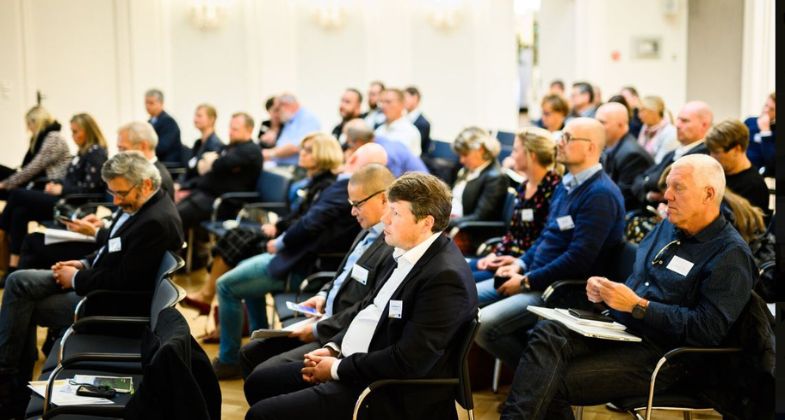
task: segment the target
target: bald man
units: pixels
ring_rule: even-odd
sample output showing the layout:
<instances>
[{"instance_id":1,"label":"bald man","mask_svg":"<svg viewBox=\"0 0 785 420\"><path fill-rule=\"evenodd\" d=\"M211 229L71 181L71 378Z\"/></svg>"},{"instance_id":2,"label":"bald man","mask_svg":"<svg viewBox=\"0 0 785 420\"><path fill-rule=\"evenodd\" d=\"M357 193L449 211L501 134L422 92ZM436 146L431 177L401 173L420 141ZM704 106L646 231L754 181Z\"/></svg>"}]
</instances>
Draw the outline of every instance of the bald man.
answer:
<instances>
[{"instance_id":1,"label":"bald man","mask_svg":"<svg viewBox=\"0 0 785 420\"><path fill-rule=\"evenodd\" d=\"M636 177L648 169L653 163L653 159L638 143L635 138L629 131L629 113L624 105L614 102L609 102L599 107L594 117L605 127L606 141L606 146L603 156L603 167L605 171L621 190L626 210L640 209L642 204L632 193L631 187Z\"/></svg>"},{"instance_id":2,"label":"bald man","mask_svg":"<svg viewBox=\"0 0 785 420\"><path fill-rule=\"evenodd\" d=\"M541 294L553 282L566 279L585 278L594 273L604 273L606 263L621 243L624 224L624 205L620 190L602 169L600 157L605 145L605 130L599 122L590 118L576 118L567 123L557 147L557 160L569 170L552 196L549 213L545 226L538 240L513 264L500 267L494 275L508 279L496 289L493 279L480 282L477 286L480 304L486 304L481 313L481 324L477 339L479 345L510 366L515 366L526 343L526 331L532 327L537 318L526 310L528 305L542 304Z\"/></svg>"},{"instance_id":3,"label":"bald man","mask_svg":"<svg viewBox=\"0 0 785 420\"><path fill-rule=\"evenodd\" d=\"M354 152L358 148L366 144L373 143L377 144L383 147L387 154L388 159L387 166L395 177L399 177L405 173L414 171L428 173L427 169L420 157L414 155L407 146L400 142L390 140L380 137L376 137L374 133L363 119L358 118L349 121L343 125L343 132L345 140L345 152L348 159Z\"/></svg>"},{"instance_id":4,"label":"bald man","mask_svg":"<svg viewBox=\"0 0 785 420\"><path fill-rule=\"evenodd\" d=\"M750 299L755 267L749 248L736 230L720 213L720 205L725 189L723 170L719 163L709 156L694 153L675 162L667 178L667 188L664 195L668 205L668 216L643 241L638 248L633 272L627 280L590 277L586 287L587 298L593 302L607 304L615 320L627 326L627 330L644 338L641 343L628 343L584 337L555 321L542 321L533 329L527 348L521 355L512 388L504 407L501 419L573 419L571 404L591 405L648 393L651 370L665 350L680 346L714 347L722 343ZM657 376L657 389L665 389L688 373L683 369L666 367ZM690 358L690 367L700 372L702 361ZM764 303L757 298L749 303L765 311ZM714 358L705 363L717 363Z\"/></svg>"},{"instance_id":5,"label":"bald man","mask_svg":"<svg viewBox=\"0 0 785 420\"><path fill-rule=\"evenodd\" d=\"M704 142L705 137L712 125L713 113L710 107L703 101L691 101L684 105L678 115L676 124L677 132L677 138L681 146L665 155L658 165L652 166L642 174L638 175L633 182L631 189L632 194L641 202L652 204L656 207L656 203L664 201L663 193L659 191L657 185L660 178L665 169L682 156L693 154L710 154Z\"/></svg>"}]
</instances>

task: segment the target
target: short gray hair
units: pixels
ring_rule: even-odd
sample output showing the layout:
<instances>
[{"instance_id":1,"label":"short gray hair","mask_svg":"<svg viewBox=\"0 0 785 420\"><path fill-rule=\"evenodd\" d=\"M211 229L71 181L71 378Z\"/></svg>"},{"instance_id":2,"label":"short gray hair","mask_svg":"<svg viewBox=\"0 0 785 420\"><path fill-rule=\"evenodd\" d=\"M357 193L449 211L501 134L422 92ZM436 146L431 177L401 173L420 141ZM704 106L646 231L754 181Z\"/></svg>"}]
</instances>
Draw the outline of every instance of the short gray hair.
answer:
<instances>
[{"instance_id":1,"label":"short gray hair","mask_svg":"<svg viewBox=\"0 0 785 420\"><path fill-rule=\"evenodd\" d=\"M107 182L119 177L124 178L134 185L141 185L145 179L150 179L154 190L157 190L161 184L161 176L157 167L146 159L139 151L128 151L119 153L107 160L102 167L101 172L102 179Z\"/></svg>"},{"instance_id":2,"label":"short gray hair","mask_svg":"<svg viewBox=\"0 0 785 420\"><path fill-rule=\"evenodd\" d=\"M164 96L161 90L157 89L150 89L145 92L145 97L152 97L156 98L159 102L163 103L164 101Z\"/></svg>"},{"instance_id":3,"label":"short gray hair","mask_svg":"<svg viewBox=\"0 0 785 420\"><path fill-rule=\"evenodd\" d=\"M145 121L133 121L122 126L118 129L118 133L127 132L128 134L128 140L133 144L137 144L141 142L147 142L151 149L155 149L158 143L158 136L151 124Z\"/></svg>"},{"instance_id":4,"label":"short gray hair","mask_svg":"<svg viewBox=\"0 0 785 420\"><path fill-rule=\"evenodd\" d=\"M692 175L695 183L702 187L709 187L713 188L715 192L716 204L719 206L724 196L726 183L725 174L721 165L717 160L708 155L702 154L691 154L680 158L671 165L671 169L687 166L693 169Z\"/></svg>"}]
</instances>

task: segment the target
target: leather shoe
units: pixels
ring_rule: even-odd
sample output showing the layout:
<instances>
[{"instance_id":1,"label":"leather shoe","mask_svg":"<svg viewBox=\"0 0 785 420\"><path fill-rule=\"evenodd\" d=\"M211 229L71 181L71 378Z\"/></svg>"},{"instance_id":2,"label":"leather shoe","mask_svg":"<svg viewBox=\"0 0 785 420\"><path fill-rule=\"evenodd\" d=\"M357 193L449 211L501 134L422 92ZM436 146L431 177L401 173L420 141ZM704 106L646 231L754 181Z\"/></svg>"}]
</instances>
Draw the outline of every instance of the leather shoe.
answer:
<instances>
[{"instance_id":1,"label":"leather shoe","mask_svg":"<svg viewBox=\"0 0 785 420\"><path fill-rule=\"evenodd\" d=\"M210 303L206 303L186 296L182 299L180 303L184 306L195 309L199 312L199 315L208 315L211 307Z\"/></svg>"}]
</instances>

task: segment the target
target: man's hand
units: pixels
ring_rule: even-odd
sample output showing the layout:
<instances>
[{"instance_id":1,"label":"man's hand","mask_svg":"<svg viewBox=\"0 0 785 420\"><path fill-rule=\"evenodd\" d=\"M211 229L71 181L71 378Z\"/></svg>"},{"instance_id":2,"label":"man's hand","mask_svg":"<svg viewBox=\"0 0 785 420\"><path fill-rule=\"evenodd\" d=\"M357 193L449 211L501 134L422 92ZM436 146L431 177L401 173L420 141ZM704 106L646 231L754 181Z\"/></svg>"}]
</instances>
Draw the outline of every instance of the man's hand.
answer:
<instances>
[{"instance_id":1,"label":"man's hand","mask_svg":"<svg viewBox=\"0 0 785 420\"><path fill-rule=\"evenodd\" d=\"M66 228L70 231L81 233L88 236L95 236L98 229L94 224L90 222L85 220L86 219L79 219L66 221L62 222L66 225Z\"/></svg>"},{"instance_id":2,"label":"man's hand","mask_svg":"<svg viewBox=\"0 0 785 420\"><path fill-rule=\"evenodd\" d=\"M268 242L267 240L266 251L271 254L275 254L277 252L277 248L275 242L275 240L269 240Z\"/></svg>"},{"instance_id":3,"label":"man's hand","mask_svg":"<svg viewBox=\"0 0 785 420\"><path fill-rule=\"evenodd\" d=\"M104 223L103 219L98 218L96 215L91 213L82 218L81 220L85 222L89 223L98 229L104 227Z\"/></svg>"},{"instance_id":4,"label":"man's hand","mask_svg":"<svg viewBox=\"0 0 785 420\"><path fill-rule=\"evenodd\" d=\"M632 312L632 310L641 298L628 287L624 284L611 281L603 277L591 277L587 283L587 296L589 300L596 303L603 302L613 309L623 312Z\"/></svg>"},{"instance_id":5,"label":"man's hand","mask_svg":"<svg viewBox=\"0 0 785 420\"><path fill-rule=\"evenodd\" d=\"M218 152L212 151L207 152L203 153L201 159L197 163L197 171L199 175L203 175L209 172L212 168L214 162L219 156Z\"/></svg>"},{"instance_id":6,"label":"man's hand","mask_svg":"<svg viewBox=\"0 0 785 420\"><path fill-rule=\"evenodd\" d=\"M325 382L332 380L331 369L333 364L337 359L330 356L318 356L311 353L305 355L304 367L301 371L304 381L315 384Z\"/></svg>"},{"instance_id":7,"label":"man's hand","mask_svg":"<svg viewBox=\"0 0 785 420\"><path fill-rule=\"evenodd\" d=\"M326 298L324 296L316 295L301 303L300 304L304 306L310 307L314 309L320 313L324 313L324 310L326 302Z\"/></svg>"},{"instance_id":8,"label":"man's hand","mask_svg":"<svg viewBox=\"0 0 785 420\"><path fill-rule=\"evenodd\" d=\"M769 116L767 112L763 112L757 119L757 124L760 132L770 132L770 124L771 124Z\"/></svg>"},{"instance_id":9,"label":"man's hand","mask_svg":"<svg viewBox=\"0 0 785 420\"><path fill-rule=\"evenodd\" d=\"M305 343L309 343L315 341L315 338L313 332L313 326L314 322L310 322L293 331L288 336L292 338L296 338Z\"/></svg>"},{"instance_id":10,"label":"man's hand","mask_svg":"<svg viewBox=\"0 0 785 420\"><path fill-rule=\"evenodd\" d=\"M521 293L523 284L525 280L525 276L520 274L514 274L505 282L497 289L497 293L504 296L511 296L518 293Z\"/></svg>"},{"instance_id":11,"label":"man's hand","mask_svg":"<svg viewBox=\"0 0 785 420\"><path fill-rule=\"evenodd\" d=\"M275 238L277 235L277 230L274 224L267 223L262 225L261 228L262 233L269 238Z\"/></svg>"},{"instance_id":12,"label":"man's hand","mask_svg":"<svg viewBox=\"0 0 785 420\"><path fill-rule=\"evenodd\" d=\"M496 255L492 253L482 259L478 260L477 265L479 269L492 271L493 270L497 270L499 267L514 264L516 264L516 258L512 256L506 255Z\"/></svg>"},{"instance_id":13,"label":"man's hand","mask_svg":"<svg viewBox=\"0 0 785 420\"><path fill-rule=\"evenodd\" d=\"M73 265L66 265L62 263L56 263L53 267L53 278L56 283L63 289L68 289L72 288L72 282L74 275L78 268ZM79 267L83 264L79 263Z\"/></svg>"},{"instance_id":14,"label":"man's hand","mask_svg":"<svg viewBox=\"0 0 785 420\"><path fill-rule=\"evenodd\" d=\"M62 188L63 190L62 184L52 182L48 182L45 186L44 192L49 195L58 196L62 194Z\"/></svg>"},{"instance_id":15,"label":"man's hand","mask_svg":"<svg viewBox=\"0 0 785 420\"><path fill-rule=\"evenodd\" d=\"M61 267L66 266L73 267L79 270L84 269L84 266L82 262L78 260L69 260L67 261L63 261L55 263L51 268L53 270L59 269Z\"/></svg>"},{"instance_id":16,"label":"man's hand","mask_svg":"<svg viewBox=\"0 0 785 420\"><path fill-rule=\"evenodd\" d=\"M501 266L495 271L495 276L502 277L511 277L516 274L520 274L521 268L517 261L513 261L513 263Z\"/></svg>"}]
</instances>

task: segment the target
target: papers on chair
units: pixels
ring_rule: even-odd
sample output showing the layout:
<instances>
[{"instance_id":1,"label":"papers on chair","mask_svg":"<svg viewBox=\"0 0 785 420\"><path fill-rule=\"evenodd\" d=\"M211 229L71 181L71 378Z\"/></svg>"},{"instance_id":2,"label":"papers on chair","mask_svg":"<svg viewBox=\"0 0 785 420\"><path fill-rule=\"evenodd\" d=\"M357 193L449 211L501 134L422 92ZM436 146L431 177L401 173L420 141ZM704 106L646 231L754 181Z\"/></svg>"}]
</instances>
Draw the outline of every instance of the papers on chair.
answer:
<instances>
[{"instance_id":1,"label":"papers on chair","mask_svg":"<svg viewBox=\"0 0 785 420\"><path fill-rule=\"evenodd\" d=\"M554 320L560 322L568 328L584 336L609 340L621 341L638 342L642 341L640 338L612 325L619 323L608 324L611 326L595 325L603 323L592 321L587 322L592 322L591 326L584 323L588 320L580 320L568 314L561 312L562 310L535 306L529 305L527 310L546 319ZM583 324L577 321L583 321Z\"/></svg>"},{"instance_id":2,"label":"papers on chair","mask_svg":"<svg viewBox=\"0 0 785 420\"><path fill-rule=\"evenodd\" d=\"M102 376L84 375L76 374L71 383L86 384L97 386L108 386L114 389L118 393L133 393L133 377Z\"/></svg>"},{"instance_id":3,"label":"papers on chair","mask_svg":"<svg viewBox=\"0 0 785 420\"><path fill-rule=\"evenodd\" d=\"M303 320L298 322L281 329L261 329L253 331L250 339L259 339L275 337L279 337L288 336L291 332L296 330L306 325L316 322L316 318L306 318Z\"/></svg>"},{"instance_id":4,"label":"papers on chair","mask_svg":"<svg viewBox=\"0 0 785 420\"><path fill-rule=\"evenodd\" d=\"M93 236L90 236L75 232L67 231L69 230L53 229L48 228L44 230L44 235L45 245L54 244L64 242L82 242L95 243L97 239Z\"/></svg>"},{"instance_id":5,"label":"papers on chair","mask_svg":"<svg viewBox=\"0 0 785 420\"><path fill-rule=\"evenodd\" d=\"M77 396L76 393L78 386L70 385L67 379L53 381L52 400L52 404L59 406L76 405L111 404L113 404L113 401L103 398ZM43 398L45 398L47 381L30 381L28 387Z\"/></svg>"}]
</instances>

